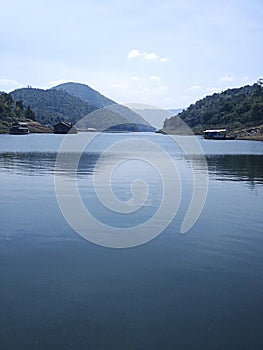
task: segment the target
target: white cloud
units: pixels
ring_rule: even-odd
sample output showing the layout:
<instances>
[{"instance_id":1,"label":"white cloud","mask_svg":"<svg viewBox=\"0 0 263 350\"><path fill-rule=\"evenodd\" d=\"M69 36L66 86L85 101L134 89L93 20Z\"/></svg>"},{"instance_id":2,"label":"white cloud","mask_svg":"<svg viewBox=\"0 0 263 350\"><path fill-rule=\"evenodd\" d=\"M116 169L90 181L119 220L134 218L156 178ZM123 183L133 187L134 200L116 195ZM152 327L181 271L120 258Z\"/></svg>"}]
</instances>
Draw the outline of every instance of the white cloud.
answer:
<instances>
[{"instance_id":1,"label":"white cloud","mask_svg":"<svg viewBox=\"0 0 263 350\"><path fill-rule=\"evenodd\" d=\"M12 79L0 78L0 91L6 91L8 92L21 87L23 86L22 84Z\"/></svg>"},{"instance_id":2,"label":"white cloud","mask_svg":"<svg viewBox=\"0 0 263 350\"><path fill-rule=\"evenodd\" d=\"M137 57L142 55L143 54L138 51L140 50L134 49L132 50L128 53L127 58L129 60Z\"/></svg>"},{"instance_id":3,"label":"white cloud","mask_svg":"<svg viewBox=\"0 0 263 350\"><path fill-rule=\"evenodd\" d=\"M228 82L233 80L236 78L234 76L230 76L226 75L223 77L219 79L222 81Z\"/></svg>"},{"instance_id":4,"label":"white cloud","mask_svg":"<svg viewBox=\"0 0 263 350\"><path fill-rule=\"evenodd\" d=\"M155 60L159 58L157 54L153 53L148 53L144 55L144 58L147 60Z\"/></svg>"},{"instance_id":5,"label":"white cloud","mask_svg":"<svg viewBox=\"0 0 263 350\"><path fill-rule=\"evenodd\" d=\"M0 78L0 83L8 83L15 84L19 84L19 83L15 81L16 80L2 78L1 80Z\"/></svg>"},{"instance_id":6,"label":"white cloud","mask_svg":"<svg viewBox=\"0 0 263 350\"><path fill-rule=\"evenodd\" d=\"M166 57L161 57L156 54L157 53L152 52L148 53L146 52L142 52L137 49L133 49L128 53L127 58L127 60L130 60L136 58L141 57L148 61L155 60L159 61L160 62L165 62L169 59Z\"/></svg>"}]
</instances>

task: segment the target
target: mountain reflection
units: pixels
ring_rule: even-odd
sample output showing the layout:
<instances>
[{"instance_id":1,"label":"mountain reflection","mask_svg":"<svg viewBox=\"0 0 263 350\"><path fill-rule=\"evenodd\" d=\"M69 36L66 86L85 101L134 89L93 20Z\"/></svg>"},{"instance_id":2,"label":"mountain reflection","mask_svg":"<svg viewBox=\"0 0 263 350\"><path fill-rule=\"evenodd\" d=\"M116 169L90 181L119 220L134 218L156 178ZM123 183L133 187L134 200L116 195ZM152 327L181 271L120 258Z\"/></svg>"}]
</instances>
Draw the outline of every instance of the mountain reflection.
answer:
<instances>
[{"instance_id":1,"label":"mountain reflection","mask_svg":"<svg viewBox=\"0 0 263 350\"><path fill-rule=\"evenodd\" d=\"M77 172L78 176L85 175L93 173L94 167L100 155L99 153L85 153L81 155L74 153L64 153L62 160L62 162L60 157L59 167L56 166L57 153L19 153L0 153L0 171L8 172L16 174L31 176L38 176L52 174L56 171L59 173L67 174L69 176L75 176L76 174L75 163L76 157L80 157Z\"/></svg>"},{"instance_id":2,"label":"mountain reflection","mask_svg":"<svg viewBox=\"0 0 263 350\"><path fill-rule=\"evenodd\" d=\"M207 164L210 177L214 177L219 181L244 181L249 183L253 186L254 183L263 183L263 168L262 155L212 155L206 157ZM193 162L198 166L200 162L199 157L194 157Z\"/></svg>"},{"instance_id":3,"label":"mountain reflection","mask_svg":"<svg viewBox=\"0 0 263 350\"><path fill-rule=\"evenodd\" d=\"M76 153L66 153L61 157L58 165L56 166L57 153L44 153L40 152L26 153L21 153L16 152L12 153L0 153L0 171L17 174L31 176L38 176L57 173L65 174L68 176L76 176L76 168L75 170L76 159L79 159L77 173L78 177L85 175L93 174L96 163L99 159L101 171L110 162L109 158L116 158L114 154L110 155L108 154L106 159L101 153L84 153L80 155ZM246 181L253 185L253 183L263 183L263 168L262 155L210 155L206 157L209 175L219 181ZM202 160L197 156L190 157L196 168L202 170Z\"/></svg>"}]
</instances>

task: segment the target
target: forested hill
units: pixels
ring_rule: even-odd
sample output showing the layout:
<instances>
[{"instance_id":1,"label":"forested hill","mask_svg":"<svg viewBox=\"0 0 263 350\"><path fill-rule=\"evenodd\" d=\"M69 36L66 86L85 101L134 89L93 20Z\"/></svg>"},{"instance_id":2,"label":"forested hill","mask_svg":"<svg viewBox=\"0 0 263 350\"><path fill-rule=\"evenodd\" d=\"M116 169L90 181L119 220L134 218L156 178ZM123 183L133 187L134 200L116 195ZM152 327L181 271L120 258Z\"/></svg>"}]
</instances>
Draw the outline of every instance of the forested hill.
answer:
<instances>
[{"instance_id":1,"label":"forested hill","mask_svg":"<svg viewBox=\"0 0 263 350\"><path fill-rule=\"evenodd\" d=\"M61 84L52 88L53 89L66 92L71 95L80 99L101 110L97 112L96 111L96 115L91 117L89 121L97 130L108 128L109 124L122 123L124 119L129 124L137 124L137 130L142 131L154 131L154 129L141 115L130 109L125 106L121 105L114 101L106 97L86 84L77 83L71 82Z\"/></svg>"},{"instance_id":2,"label":"forested hill","mask_svg":"<svg viewBox=\"0 0 263 350\"><path fill-rule=\"evenodd\" d=\"M74 123L82 117L96 110L96 107L92 106L86 102L85 102L80 99L69 94L65 91L59 90L47 90L32 88L24 88L15 90L11 93L15 101L22 100L25 105L29 105L34 111L36 115L36 119L40 122L44 124L54 124L57 122L62 120L67 121Z\"/></svg>"},{"instance_id":3,"label":"forested hill","mask_svg":"<svg viewBox=\"0 0 263 350\"><path fill-rule=\"evenodd\" d=\"M191 105L185 110L178 114L178 115L165 120L164 125L162 130L167 133L174 133L178 127L180 118L186 123L197 133L201 132L205 129L212 128L226 128L230 131L238 130L244 128L258 126L263 124L263 84L261 80L251 86L248 85L240 88L229 89L221 93L216 93L210 96L208 96Z\"/></svg>"},{"instance_id":4,"label":"forested hill","mask_svg":"<svg viewBox=\"0 0 263 350\"><path fill-rule=\"evenodd\" d=\"M30 132L47 133L51 132L51 130L35 120L36 117L34 112L29 105L25 106L21 100L15 101L14 100L11 94L1 92L0 95L0 133L8 133L13 123L21 122L25 122L29 125Z\"/></svg>"},{"instance_id":5,"label":"forested hill","mask_svg":"<svg viewBox=\"0 0 263 350\"><path fill-rule=\"evenodd\" d=\"M154 131L154 129L141 117L126 107L114 103L104 108L100 108L95 106L83 99L84 97L79 97L72 95L63 89L50 89L46 90L33 88L24 88L15 90L11 94L15 101L23 101L25 106L30 106L35 113L37 122L47 125L52 125L60 121L66 121L74 124L78 123L78 127L84 129L89 127L101 131L108 129L127 131ZM71 86L74 84L70 82ZM108 99L109 104L111 100ZM97 92L95 93L102 96Z\"/></svg>"},{"instance_id":6,"label":"forested hill","mask_svg":"<svg viewBox=\"0 0 263 350\"><path fill-rule=\"evenodd\" d=\"M56 86L51 89L61 90L65 91L71 95L72 95L81 99L98 108L103 108L117 103L114 101L104 96L97 91L85 84L71 82L65 83Z\"/></svg>"},{"instance_id":7,"label":"forested hill","mask_svg":"<svg viewBox=\"0 0 263 350\"><path fill-rule=\"evenodd\" d=\"M34 113L29 106L27 107L24 106L22 101L19 101L15 102L10 94L0 92L0 131L1 133L8 132L12 123L14 123L20 121L26 121L28 120L35 121L35 115Z\"/></svg>"}]
</instances>

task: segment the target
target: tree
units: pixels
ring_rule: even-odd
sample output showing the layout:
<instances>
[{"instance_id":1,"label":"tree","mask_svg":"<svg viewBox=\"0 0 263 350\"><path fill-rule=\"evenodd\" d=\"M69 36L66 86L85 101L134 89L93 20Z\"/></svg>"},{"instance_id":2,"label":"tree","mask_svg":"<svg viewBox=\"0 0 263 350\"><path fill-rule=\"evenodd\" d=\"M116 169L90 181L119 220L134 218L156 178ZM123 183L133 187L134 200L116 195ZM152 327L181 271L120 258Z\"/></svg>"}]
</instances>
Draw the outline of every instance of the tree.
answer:
<instances>
[{"instance_id":1,"label":"tree","mask_svg":"<svg viewBox=\"0 0 263 350\"><path fill-rule=\"evenodd\" d=\"M21 101L16 101L16 107L17 107L21 110L23 111L24 110L24 106L22 101L20 100Z\"/></svg>"},{"instance_id":2,"label":"tree","mask_svg":"<svg viewBox=\"0 0 263 350\"><path fill-rule=\"evenodd\" d=\"M8 93L4 93L2 94L1 95L1 99L6 105L11 106L15 103L14 102L12 95Z\"/></svg>"},{"instance_id":3,"label":"tree","mask_svg":"<svg viewBox=\"0 0 263 350\"><path fill-rule=\"evenodd\" d=\"M26 119L30 119L34 121L36 120L35 115L35 114L31 108L29 107L31 106L28 106L25 113L25 117Z\"/></svg>"}]
</instances>

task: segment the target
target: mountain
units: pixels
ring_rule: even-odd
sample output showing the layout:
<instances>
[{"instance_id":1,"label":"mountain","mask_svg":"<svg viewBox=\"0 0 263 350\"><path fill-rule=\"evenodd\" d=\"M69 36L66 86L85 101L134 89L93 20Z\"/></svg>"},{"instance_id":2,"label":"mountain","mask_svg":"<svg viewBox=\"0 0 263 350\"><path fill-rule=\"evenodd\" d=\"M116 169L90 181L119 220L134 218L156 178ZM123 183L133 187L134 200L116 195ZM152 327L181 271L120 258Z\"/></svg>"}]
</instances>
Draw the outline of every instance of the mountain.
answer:
<instances>
[{"instance_id":1,"label":"mountain","mask_svg":"<svg viewBox=\"0 0 263 350\"><path fill-rule=\"evenodd\" d=\"M52 88L52 89L65 91L69 94L73 96L77 97L86 102L98 108L103 108L117 103L114 101L104 96L97 91L93 89L87 85L79 83L69 82L61 84L60 84Z\"/></svg>"},{"instance_id":2,"label":"mountain","mask_svg":"<svg viewBox=\"0 0 263 350\"><path fill-rule=\"evenodd\" d=\"M80 99L101 110L100 112L96 112L96 123L94 119L94 114L90 121L94 128L96 124L97 125L96 129L99 130L106 128L105 122L108 126L109 123L105 120L102 120L104 113L108 116L107 117L111 116L111 122L118 123L118 118L120 118L120 124L125 119L126 123L136 124L138 131L156 131L144 118L127 107L119 104L116 102L104 96L97 91L93 89L87 85L79 83L70 82L61 84L54 87L50 90L57 90L66 92L71 95ZM119 117L113 116L113 114L117 114ZM84 119L88 122L88 117Z\"/></svg>"},{"instance_id":3,"label":"mountain","mask_svg":"<svg viewBox=\"0 0 263 350\"><path fill-rule=\"evenodd\" d=\"M88 114L82 118L77 121L76 126L79 129L85 130L87 128L93 128L99 131L124 131L122 132L129 131L140 131L139 125L133 122L130 122L124 117L107 108L100 108Z\"/></svg>"},{"instance_id":4,"label":"mountain","mask_svg":"<svg viewBox=\"0 0 263 350\"><path fill-rule=\"evenodd\" d=\"M44 124L54 124L62 120L67 121L74 123L80 118L97 109L96 108L81 100L71 95L64 91L52 90L47 90L32 88L23 88L15 90L11 93L15 101L22 100L25 105L30 106L34 111L36 115L36 119Z\"/></svg>"},{"instance_id":5,"label":"mountain","mask_svg":"<svg viewBox=\"0 0 263 350\"><path fill-rule=\"evenodd\" d=\"M175 113L173 114L170 110L162 109L157 107L141 104L128 104L127 106L142 117L151 125L157 129L161 129L163 125L165 119L169 118L175 115Z\"/></svg>"},{"instance_id":6,"label":"mountain","mask_svg":"<svg viewBox=\"0 0 263 350\"><path fill-rule=\"evenodd\" d=\"M239 88L229 89L221 93L216 93L210 96L204 98L191 105L185 110L173 117L165 120L162 131L168 133L176 133L181 119L196 133L200 133L205 129L226 128L230 131L235 131L243 128L247 128L259 126L263 124L263 82L260 81L251 86L249 85Z\"/></svg>"},{"instance_id":7,"label":"mountain","mask_svg":"<svg viewBox=\"0 0 263 350\"><path fill-rule=\"evenodd\" d=\"M138 114L146 120L147 122L158 130L162 128L163 126L164 120L173 116L179 113L183 110L182 108L178 109L163 109L156 106L156 107L151 105L134 103L130 103L126 105L128 107L133 111Z\"/></svg>"},{"instance_id":8,"label":"mountain","mask_svg":"<svg viewBox=\"0 0 263 350\"><path fill-rule=\"evenodd\" d=\"M168 111L172 113L173 117L174 116L180 113L185 109L183 108L178 108L176 109L169 109Z\"/></svg>"},{"instance_id":9,"label":"mountain","mask_svg":"<svg viewBox=\"0 0 263 350\"><path fill-rule=\"evenodd\" d=\"M15 90L11 93L15 101L23 101L25 106L30 106L34 111L36 116L36 120L46 125L52 125L60 121L66 121L74 124L78 123L78 126L84 129L90 127L102 131L108 129L114 131L154 131L154 129L141 117L127 108L117 104L103 96L94 90L82 84L76 84L78 90L81 86L82 98L76 97L76 90L73 96L64 89L58 89L54 88L46 90L33 88L24 88ZM84 101L83 91L89 91L92 90L93 97L92 101L95 102L95 94L97 97L97 105L109 104L103 108L95 106L88 102L88 94ZM67 89L74 87L76 83L67 83Z\"/></svg>"}]
</instances>

